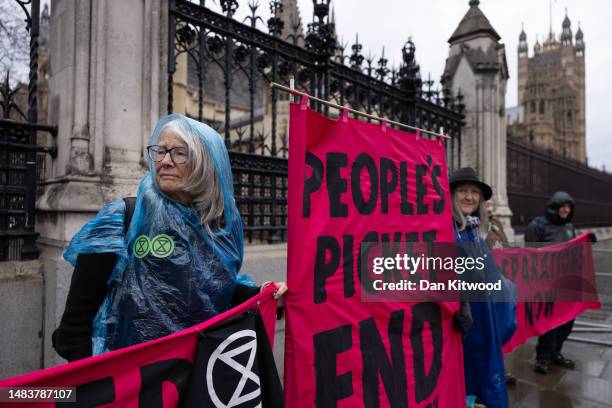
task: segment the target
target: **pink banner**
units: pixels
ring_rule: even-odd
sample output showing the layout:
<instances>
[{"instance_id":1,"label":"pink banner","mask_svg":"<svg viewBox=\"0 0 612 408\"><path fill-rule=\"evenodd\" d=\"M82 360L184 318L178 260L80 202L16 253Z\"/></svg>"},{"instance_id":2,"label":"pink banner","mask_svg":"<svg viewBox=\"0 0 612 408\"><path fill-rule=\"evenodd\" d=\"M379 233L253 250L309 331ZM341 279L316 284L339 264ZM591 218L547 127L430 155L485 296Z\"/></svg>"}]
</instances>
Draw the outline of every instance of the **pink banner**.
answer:
<instances>
[{"instance_id":1,"label":"pink banner","mask_svg":"<svg viewBox=\"0 0 612 408\"><path fill-rule=\"evenodd\" d=\"M444 141L427 139L380 125L350 119L344 114L337 120L330 119L306 108L303 104L291 104L289 181L288 283L285 364L285 394L288 407L424 407L429 406L452 407L465 406L461 336L452 327L452 317L459 307L458 303L362 302L358 268L361 242L378 242L396 248L400 243L418 241L454 242Z\"/></svg>"},{"instance_id":2,"label":"pink banner","mask_svg":"<svg viewBox=\"0 0 612 408\"><path fill-rule=\"evenodd\" d=\"M493 250L495 261L501 271L517 285L519 292L519 302L517 306L517 329L514 335L504 346L504 352L508 353L532 337L540 335L574 318L586 309L597 309L601 307L597 294L592 249L586 233L570 241L540 248L506 248Z\"/></svg>"},{"instance_id":3,"label":"pink banner","mask_svg":"<svg viewBox=\"0 0 612 408\"><path fill-rule=\"evenodd\" d=\"M273 300L271 294L275 289L271 284L265 291L239 306L186 330L155 340L104 354L34 372L0 381L0 388L31 387L76 387L77 402L64 404L73 407L98 406L103 407L133 407L148 406L142 401L151 401L151 392L161 393L160 398L163 402L163 407L178 407L179 397L178 386L189 378L194 360L199 333L244 313L249 310L258 309L263 320L268 338L273 341L277 301ZM13 404L17 407L55 407L55 402L20 403ZM144 387L146 381L148 386Z\"/></svg>"}]
</instances>

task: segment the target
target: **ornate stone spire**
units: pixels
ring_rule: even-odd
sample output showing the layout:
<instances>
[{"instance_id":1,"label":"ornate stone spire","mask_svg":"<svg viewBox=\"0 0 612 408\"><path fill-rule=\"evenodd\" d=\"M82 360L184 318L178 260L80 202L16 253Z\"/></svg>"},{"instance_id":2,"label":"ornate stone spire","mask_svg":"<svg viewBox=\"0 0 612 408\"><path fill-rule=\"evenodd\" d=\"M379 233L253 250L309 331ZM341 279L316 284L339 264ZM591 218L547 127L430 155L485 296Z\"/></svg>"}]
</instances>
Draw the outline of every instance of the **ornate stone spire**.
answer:
<instances>
[{"instance_id":1,"label":"ornate stone spire","mask_svg":"<svg viewBox=\"0 0 612 408\"><path fill-rule=\"evenodd\" d=\"M585 46L583 38L583 33L580 26L580 21L578 24L578 29L576 33L575 40L576 38L576 45L575 43L576 52L580 54L584 54Z\"/></svg>"},{"instance_id":2,"label":"ornate stone spire","mask_svg":"<svg viewBox=\"0 0 612 408\"><path fill-rule=\"evenodd\" d=\"M477 0L471 0L469 3L470 8L469 9L448 41L449 43L453 43L463 38L477 34L485 34L493 37L495 41L502 39L492 26L487 18L479 8L478 6L480 2Z\"/></svg>"},{"instance_id":3,"label":"ornate stone spire","mask_svg":"<svg viewBox=\"0 0 612 408\"><path fill-rule=\"evenodd\" d=\"M542 48L536 34L536 41L534 45L534 54L538 54L540 53Z\"/></svg>"},{"instance_id":4,"label":"ornate stone spire","mask_svg":"<svg viewBox=\"0 0 612 408\"><path fill-rule=\"evenodd\" d=\"M571 22L567 14L567 8L566 10L566 14L562 24L561 45L571 45L572 43L572 37Z\"/></svg>"},{"instance_id":5,"label":"ornate stone spire","mask_svg":"<svg viewBox=\"0 0 612 408\"><path fill-rule=\"evenodd\" d=\"M522 28L519 37L519 41L518 50L519 56L526 56L528 52L527 36L526 35L523 24L522 23Z\"/></svg>"}]
</instances>

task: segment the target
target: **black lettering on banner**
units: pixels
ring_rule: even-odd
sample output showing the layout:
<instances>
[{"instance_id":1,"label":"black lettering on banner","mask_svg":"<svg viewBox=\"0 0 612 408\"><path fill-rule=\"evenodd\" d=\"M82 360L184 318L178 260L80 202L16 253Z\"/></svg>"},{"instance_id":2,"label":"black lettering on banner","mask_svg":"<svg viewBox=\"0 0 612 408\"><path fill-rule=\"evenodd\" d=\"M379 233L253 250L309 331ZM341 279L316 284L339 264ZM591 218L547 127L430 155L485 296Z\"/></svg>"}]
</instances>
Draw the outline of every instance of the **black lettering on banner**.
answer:
<instances>
[{"instance_id":1,"label":"black lettering on banner","mask_svg":"<svg viewBox=\"0 0 612 408\"><path fill-rule=\"evenodd\" d=\"M442 359L443 337L441 322L441 310L437 303L420 303L412 307L412 320L410 337L413 354L413 359L415 383L415 392L416 402L419 403L426 399L435 391L442 366ZM425 365L425 349L423 337L423 333L426 321L429 325L433 350L433 354L431 362L431 366L428 374Z\"/></svg>"},{"instance_id":2,"label":"black lettering on banner","mask_svg":"<svg viewBox=\"0 0 612 408\"><path fill-rule=\"evenodd\" d=\"M551 275L556 276L563 275L567 273L572 273L572 272L581 270L575 262L576 260L573 255L576 252L573 250L565 250L560 253L560 255L556 256L556 271Z\"/></svg>"},{"instance_id":3,"label":"black lettering on banner","mask_svg":"<svg viewBox=\"0 0 612 408\"><path fill-rule=\"evenodd\" d=\"M546 318L552 316L554 312L554 306L556 294L554 290L546 291L544 293L538 292L532 295L532 302L525 302L525 316L529 325L533 325L542 317Z\"/></svg>"},{"instance_id":4,"label":"black lettering on banner","mask_svg":"<svg viewBox=\"0 0 612 408\"><path fill-rule=\"evenodd\" d=\"M411 257L417 257L419 254L415 252L414 248L416 243L419 242L419 236L418 232L408 232L404 234L405 240L405 253ZM417 282L422 278L420 271L416 274L409 274L408 277L409 280Z\"/></svg>"},{"instance_id":5,"label":"black lettering on banner","mask_svg":"<svg viewBox=\"0 0 612 408\"><path fill-rule=\"evenodd\" d=\"M426 406L426 408L438 408L438 398L436 397L433 401Z\"/></svg>"},{"instance_id":6,"label":"black lettering on banner","mask_svg":"<svg viewBox=\"0 0 612 408\"><path fill-rule=\"evenodd\" d=\"M559 252L555 253L551 253L547 260L547 276L543 279L555 278L553 277L560 276L557 274L562 274L565 272L561 272L556 266L556 262L563 256L563 252ZM566 264L565 266L570 266ZM543 278L542 276L541 279Z\"/></svg>"},{"instance_id":7,"label":"black lettering on banner","mask_svg":"<svg viewBox=\"0 0 612 408\"><path fill-rule=\"evenodd\" d=\"M577 261L576 269L574 270L583 270L584 266L585 258L585 251L587 247L587 245L579 245L574 249L573 253L575 253Z\"/></svg>"},{"instance_id":8,"label":"black lettering on banner","mask_svg":"<svg viewBox=\"0 0 612 408\"><path fill-rule=\"evenodd\" d=\"M563 252L568 253L568 258L571 258L570 259L567 263L571 264L573 268L572 269L573 271L577 270L578 266L578 257L579 249L582 249L582 245L578 245L578 248L573 248L565 251Z\"/></svg>"},{"instance_id":9,"label":"black lettering on banner","mask_svg":"<svg viewBox=\"0 0 612 408\"><path fill-rule=\"evenodd\" d=\"M521 258L521 275L523 278L523 282L527 283L529 280L529 274L530 262L529 257L525 256L524 256L522 257Z\"/></svg>"},{"instance_id":10,"label":"black lettering on banner","mask_svg":"<svg viewBox=\"0 0 612 408\"><path fill-rule=\"evenodd\" d=\"M543 305L543 297L542 293L538 292L534 295L535 304L536 302L537 306L537 313L535 317L536 322L538 320L539 320L542 313Z\"/></svg>"},{"instance_id":11,"label":"black lettering on banner","mask_svg":"<svg viewBox=\"0 0 612 408\"><path fill-rule=\"evenodd\" d=\"M527 256L521 256L520 258L516 257L511 258L512 266L512 271L513 275L519 273L519 261L520 263L520 271L522 282L526 283L529 282L530 258Z\"/></svg>"},{"instance_id":12,"label":"black lettering on banner","mask_svg":"<svg viewBox=\"0 0 612 408\"><path fill-rule=\"evenodd\" d=\"M390 233L385 233L381 234L381 242L382 256L386 258L395 258L398 253L399 255L400 245L402 242L402 232L395 232L393 235L393 240L391 243L390 237ZM384 274L385 282L400 282L403 278L400 270L394 268L392 269L385 269ZM393 275L393 278L390 276Z\"/></svg>"},{"instance_id":13,"label":"black lettering on banner","mask_svg":"<svg viewBox=\"0 0 612 408\"><path fill-rule=\"evenodd\" d=\"M561 272L561 269L557 267L557 263L559 259L563 258L565 251L555 253L551 253L547 260L548 267L547 268L547 275L544 279L552 278L560 276L566 272ZM570 267L566 262L565 267ZM541 277L541 279L543 278L545 277Z\"/></svg>"},{"instance_id":14,"label":"black lettering on banner","mask_svg":"<svg viewBox=\"0 0 612 408\"><path fill-rule=\"evenodd\" d=\"M416 165L416 181L417 203L417 214L427 214L429 211L429 206L423 202L427 194L427 187L424 183L424 179L426 175L427 171L427 165Z\"/></svg>"},{"instance_id":15,"label":"black lettering on banner","mask_svg":"<svg viewBox=\"0 0 612 408\"><path fill-rule=\"evenodd\" d=\"M405 234L405 241L408 243L414 243L418 242L418 232L408 232L406 233ZM413 253L411 249L412 247L412 245L408 246L407 244L406 249L407 247L407 252L412 253Z\"/></svg>"},{"instance_id":16,"label":"black lettering on banner","mask_svg":"<svg viewBox=\"0 0 612 408\"><path fill-rule=\"evenodd\" d=\"M501 263L507 265L509 262L510 266L510 271L511 281L516 282L515 278L518 274L519 270L519 261L518 257L513 257L509 259L511 260L503 259L505 260ZM525 281L526 275L524 268L522 271L523 272L522 276L524 282Z\"/></svg>"},{"instance_id":17,"label":"black lettering on banner","mask_svg":"<svg viewBox=\"0 0 612 408\"><path fill-rule=\"evenodd\" d=\"M552 273L552 276L560 276L568 274L573 274L577 271L582 270L577 268L577 265L572 262L574 260L572 256L570 251L564 251L555 257L556 263L556 271Z\"/></svg>"},{"instance_id":18,"label":"black lettering on banner","mask_svg":"<svg viewBox=\"0 0 612 408\"><path fill-rule=\"evenodd\" d=\"M324 170L323 162L315 155L307 151L306 153L305 162L313 171L311 177L305 179L303 197L303 207L302 216L309 219L311 211L311 195L320 188L322 183Z\"/></svg>"},{"instance_id":19,"label":"black lettering on banner","mask_svg":"<svg viewBox=\"0 0 612 408\"><path fill-rule=\"evenodd\" d=\"M443 189L438 179L442 175L441 166L437 165L433 167L432 174L432 182L434 189L439 196L439 200L434 200L433 204L434 214L440 214L443 212L445 205L445 198Z\"/></svg>"},{"instance_id":20,"label":"black lettering on banner","mask_svg":"<svg viewBox=\"0 0 612 408\"><path fill-rule=\"evenodd\" d=\"M426 243L427 252L429 256L435 256L433 243L436 241L437 235L437 230L431 230L429 231L424 231L422 234L422 242ZM428 271L429 273L429 277L430 281L436 282L438 278L437 277L438 272L435 267Z\"/></svg>"},{"instance_id":21,"label":"black lettering on banner","mask_svg":"<svg viewBox=\"0 0 612 408\"><path fill-rule=\"evenodd\" d=\"M175 385L179 396L184 394L192 369L192 364L186 360L176 358L157 362L141 367L141 388L139 396L139 407L156 408L163 408L163 403L162 386L164 382L169 382Z\"/></svg>"},{"instance_id":22,"label":"black lettering on banner","mask_svg":"<svg viewBox=\"0 0 612 408\"><path fill-rule=\"evenodd\" d=\"M337 355L352 348L352 325L345 325L334 329L318 333L313 337L314 347L314 360L316 391L315 406L323 408L331 407L335 408L338 401L353 394L352 375L350 371L341 375L337 375Z\"/></svg>"},{"instance_id":23,"label":"black lettering on banner","mask_svg":"<svg viewBox=\"0 0 612 408\"><path fill-rule=\"evenodd\" d=\"M554 291L550 291L545 294L547 301L545 302L544 315L545 317L549 317L553 315L554 307L554 299L551 300L551 298L554 298Z\"/></svg>"},{"instance_id":24,"label":"black lettering on banner","mask_svg":"<svg viewBox=\"0 0 612 408\"><path fill-rule=\"evenodd\" d=\"M582 248L574 248L562 252L563 256L556 257L562 261L559 266L559 270L563 274L580 274L583 269L583 266L579 260L574 257L574 253L576 256L580 252ZM577 249L579 252L575 253Z\"/></svg>"},{"instance_id":25,"label":"black lettering on banner","mask_svg":"<svg viewBox=\"0 0 612 408\"><path fill-rule=\"evenodd\" d=\"M326 177L328 194L329 195L330 217L348 217L348 205L341 202L341 195L347 191L347 181L341 177L340 169L348 166L348 159L346 154L330 152L331 153L327 153L327 173Z\"/></svg>"},{"instance_id":26,"label":"black lettering on banner","mask_svg":"<svg viewBox=\"0 0 612 408\"><path fill-rule=\"evenodd\" d=\"M511 262L507 259L505 258L501 260L501 265L498 266L504 276L512 280L514 280L514 275L511 274L508 270L508 264Z\"/></svg>"},{"instance_id":27,"label":"black lettering on banner","mask_svg":"<svg viewBox=\"0 0 612 408\"><path fill-rule=\"evenodd\" d=\"M408 181L407 162L400 162L400 198L401 196L400 210L401 214L406 215L412 215L414 211L413 204L409 202L408 197Z\"/></svg>"},{"instance_id":28,"label":"black lettering on banner","mask_svg":"<svg viewBox=\"0 0 612 408\"><path fill-rule=\"evenodd\" d=\"M339 267L341 252L340 245L334 237L330 236L321 236L317 238L317 245L314 269L314 303L317 304L322 303L326 301L326 293L325 284L327 279L334 274ZM329 262L327 259L329 253Z\"/></svg>"},{"instance_id":29,"label":"black lettering on banner","mask_svg":"<svg viewBox=\"0 0 612 408\"><path fill-rule=\"evenodd\" d=\"M92 408L105 405L115 401L115 395L114 382L112 377L106 377L94 381L82 384L76 386L76 402L56 402L55 406L62 408Z\"/></svg>"},{"instance_id":30,"label":"black lettering on banner","mask_svg":"<svg viewBox=\"0 0 612 408\"><path fill-rule=\"evenodd\" d=\"M537 281L538 271L538 265L539 259L538 255L534 253L534 254L531 255L530 264L531 267L530 272L530 278L525 281L526 282L535 282Z\"/></svg>"},{"instance_id":31,"label":"black lettering on banner","mask_svg":"<svg viewBox=\"0 0 612 408\"><path fill-rule=\"evenodd\" d=\"M392 160L382 157L380 160L380 184L381 206L381 214L388 214L388 209L389 195L397 189L398 179L397 169Z\"/></svg>"},{"instance_id":32,"label":"black lettering on banner","mask_svg":"<svg viewBox=\"0 0 612 408\"><path fill-rule=\"evenodd\" d=\"M574 248L569 248L559 252L559 253L550 257L557 259L557 266L556 271L551 271L551 277L564 275L567 274L571 274L577 270L577 260L575 257L576 253Z\"/></svg>"},{"instance_id":33,"label":"black lettering on banner","mask_svg":"<svg viewBox=\"0 0 612 408\"><path fill-rule=\"evenodd\" d=\"M424 231L422 234L422 242L431 243L436 242L437 232L436 230L431 230L429 231ZM430 251L431 253L431 247L427 247Z\"/></svg>"},{"instance_id":34,"label":"black lettering on banner","mask_svg":"<svg viewBox=\"0 0 612 408\"><path fill-rule=\"evenodd\" d=\"M378 174L376 165L373 159L366 153L361 153L356 158L351 169L351 188L352 196L355 207L360 214L364 215L368 215L372 213L376 207L378 192ZM361 173L365 167L369 178L370 194L366 202L362 189Z\"/></svg>"},{"instance_id":35,"label":"black lettering on banner","mask_svg":"<svg viewBox=\"0 0 612 408\"><path fill-rule=\"evenodd\" d=\"M526 302L524 303L525 307L524 309L525 311L525 316L527 321L529 325L533 326L534 324L533 311L534 307L534 303L530 302Z\"/></svg>"},{"instance_id":36,"label":"black lettering on banner","mask_svg":"<svg viewBox=\"0 0 612 408\"><path fill-rule=\"evenodd\" d=\"M524 256L520 258L521 266L520 270L522 282L527 283L529 280L529 261L528 257ZM512 257L510 261L511 265L512 276L514 277L519 271L519 257Z\"/></svg>"},{"instance_id":37,"label":"black lettering on banner","mask_svg":"<svg viewBox=\"0 0 612 408\"><path fill-rule=\"evenodd\" d=\"M581 271L584 269L585 255L584 250L586 246L582 244L577 244L572 248L565 250L568 260L565 264L567 269L568 269L568 273L576 273L576 271Z\"/></svg>"},{"instance_id":38,"label":"black lettering on banner","mask_svg":"<svg viewBox=\"0 0 612 408\"><path fill-rule=\"evenodd\" d=\"M343 235L343 263L344 285L344 297L349 298L353 296L355 292L354 276L353 247L353 235Z\"/></svg>"},{"instance_id":39,"label":"black lettering on banner","mask_svg":"<svg viewBox=\"0 0 612 408\"><path fill-rule=\"evenodd\" d=\"M549 273L548 268L549 270L548 261L549 259L548 254L544 253L542 257L540 268L540 274L539 278L540 280L544 280L548 278L549 277Z\"/></svg>"},{"instance_id":40,"label":"black lettering on banner","mask_svg":"<svg viewBox=\"0 0 612 408\"><path fill-rule=\"evenodd\" d=\"M358 273L362 288L370 293L376 293L376 290L374 289L372 284L374 279L369 275L368 258L371 249L378 245L378 232L372 231L366 234L363 239L361 245L358 256L358 264L359 268Z\"/></svg>"},{"instance_id":41,"label":"black lettering on banner","mask_svg":"<svg viewBox=\"0 0 612 408\"><path fill-rule=\"evenodd\" d=\"M402 342L404 314L404 309L391 313L388 328L388 334L390 346L390 359L388 358L386 349L373 318L363 320L360 324L360 347L362 356L363 370L362 378L364 401L365 408L375 408L380 407L379 390L379 377L381 379L391 407L396 408L408 408L406 371L404 353Z\"/></svg>"}]
</instances>

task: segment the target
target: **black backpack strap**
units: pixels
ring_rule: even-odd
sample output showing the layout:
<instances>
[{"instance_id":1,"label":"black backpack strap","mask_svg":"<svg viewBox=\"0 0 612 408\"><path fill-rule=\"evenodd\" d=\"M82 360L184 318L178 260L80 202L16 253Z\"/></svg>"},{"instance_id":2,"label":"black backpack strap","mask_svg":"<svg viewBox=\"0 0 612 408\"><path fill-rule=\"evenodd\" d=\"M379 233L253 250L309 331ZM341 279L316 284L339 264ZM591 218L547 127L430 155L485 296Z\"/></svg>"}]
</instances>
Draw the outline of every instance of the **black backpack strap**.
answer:
<instances>
[{"instance_id":1,"label":"black backpack strap","mask_svg":"<svg viewBox=\"0 0 612 408\"><path fill-rule=\"evenodd\" d=\"M123 199L126 207L125 214L124 233L127 237L127 234L132 217L135 209L136 197L125 197Z\"/></svg>"}]
</instances>

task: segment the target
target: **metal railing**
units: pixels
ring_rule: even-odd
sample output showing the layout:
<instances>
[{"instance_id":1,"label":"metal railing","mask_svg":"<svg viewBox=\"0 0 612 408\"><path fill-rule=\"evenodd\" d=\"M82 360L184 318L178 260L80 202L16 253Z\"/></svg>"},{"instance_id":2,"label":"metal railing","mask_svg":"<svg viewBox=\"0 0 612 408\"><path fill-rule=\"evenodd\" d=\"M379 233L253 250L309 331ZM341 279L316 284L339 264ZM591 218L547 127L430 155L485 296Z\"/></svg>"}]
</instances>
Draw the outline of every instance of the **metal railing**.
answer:
<instances>
[{"instance_id":1,"label":"metal railing","mask_svg":"<svg viewBox=\"0 0 612 408\"><path fill-rule=\"evenodd\" d=\"M250 14L243 23L234 19L239 4L234 0L219 0L222 14L205 7L205 1L169 0L167 110L170 114L180 106L184 113L210 125L223 135L234 167L234 184L247 238L273 242L286 239L286 206L288 139L288 96L271 87L272 82L289 85L290 78L294 80L295 88L322 99L421 128L437 131L442 127L453 139L446 145L451 169L459 166L461 128L464 120L462 95L453 96L444 84L434 90L434 81L422 81L416 60L414 43L409 39L403 48L401 65L395 70L382 53L378 60L362 55L362 46L357 39L349 56L344 53L346 47L338 44L333 23L329 17L329 0L315 0L313 21L303 34L299 20L292 20L287 28L280 0L270 1L271 16L267 21L268 33L258 29L258 4L249 3ZM326 114L336 114L319 105L315 108Z\"/></svg>"},{"instance_id":2,"label":"metal railing","mask_svg":"<svg viewBox=\"0 0 612 408\"><path fill-rule=\"evenodd\" d=\"M40 0L16 0L17 4L22 8L26 15L26 28L30 34L30 72L27 90L27 114L24 114L17 100L20 92L26 88L18 85L14 90L9 85L9 73L6 74L4 82L0 87L0 107L2 111L0 122L0 261L37 259L38 251L35 242L39 234L34 231L36 191L38 181L44 168L40 159L40 154L49 154L55 158L57 151L56 147L47 147L38 145L38 132L45 132L55 137L57 133L57 127L38 124L38 47ZM29 3L30 9L25 8Z\"/></svg>"},{"instance_id":3,"label":"metal railing","mask_svg":"<svg viewBox=\"0 0 612 408\"><path fill-rule=\"evenodd\" d=\"M507 143L507 169L508 179L507 190L510 207L513 212L512 225L519 230L523 229L534 217L543 215L547 203L553 193L557 191L567 191L576 201L575 212L572 222L577 226L591 227L612 225L612 175L589 167L580 163L554 154L531 145L527 145L517 141L509 139Z\"/></svg>"}]
</instances>

